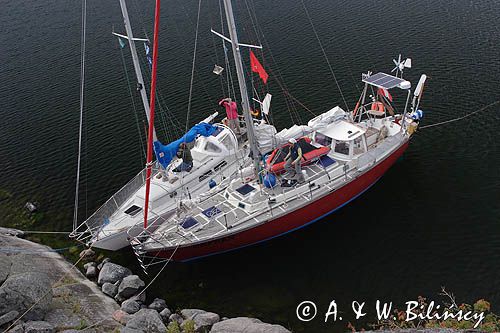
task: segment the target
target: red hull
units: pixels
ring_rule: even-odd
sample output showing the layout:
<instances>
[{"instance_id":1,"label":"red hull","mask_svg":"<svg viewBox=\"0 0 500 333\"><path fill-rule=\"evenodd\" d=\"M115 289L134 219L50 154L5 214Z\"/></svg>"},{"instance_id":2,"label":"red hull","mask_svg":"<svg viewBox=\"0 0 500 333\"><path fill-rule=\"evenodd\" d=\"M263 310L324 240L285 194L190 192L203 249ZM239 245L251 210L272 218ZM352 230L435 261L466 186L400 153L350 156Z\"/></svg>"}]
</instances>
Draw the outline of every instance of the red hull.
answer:
<instances>
[{"instance_id":1,"label":"red hull","mask_svg":"<svg viewBox=\"0 0 500 333\"><path fill-rule=\"evenodd\" d=\"M185 261L232 250L262 242L298 229L314 222L340 208L364 192L378 180L392 166L408 147L408 142L406 142L391 155L370 170L341 188L314 202L314 209L307 205L279 218L229 236L204 243L178 248L173 257L174 261ZM174 250L170 249L155 253L155 256L170 258Z\"/></svg>"}]
</instances>

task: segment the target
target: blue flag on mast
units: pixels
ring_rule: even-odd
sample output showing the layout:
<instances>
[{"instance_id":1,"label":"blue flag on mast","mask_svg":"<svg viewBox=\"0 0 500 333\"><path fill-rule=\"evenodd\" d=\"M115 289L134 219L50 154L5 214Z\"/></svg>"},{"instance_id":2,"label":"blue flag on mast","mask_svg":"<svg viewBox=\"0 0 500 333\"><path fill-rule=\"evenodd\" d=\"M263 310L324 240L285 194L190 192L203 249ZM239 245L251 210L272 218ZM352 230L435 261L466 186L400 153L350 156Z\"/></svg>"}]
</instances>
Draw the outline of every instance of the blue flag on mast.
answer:
<instances>
[{"instance_id":1,"label":"blue flag on mast","mask_svg":"<svg viewBox=\"0 0 500 333\"><path fill-rule=\"evenodd\" d=\"M148 62L151 67L152 65L152 59L150 47L148 43L149 42L145 42L144 45L146 56Z\"/></svg>"},{"instance_id":2,"label":"blue flag on mast","mask_svg":"<svg viewBox=\"0 0 500 333\"><path fill-rule=\"evenodd\" d=\"M122 49L126 46L126 44L119 36L118 38L119 44Z\"/></svg>"}]
</instances>

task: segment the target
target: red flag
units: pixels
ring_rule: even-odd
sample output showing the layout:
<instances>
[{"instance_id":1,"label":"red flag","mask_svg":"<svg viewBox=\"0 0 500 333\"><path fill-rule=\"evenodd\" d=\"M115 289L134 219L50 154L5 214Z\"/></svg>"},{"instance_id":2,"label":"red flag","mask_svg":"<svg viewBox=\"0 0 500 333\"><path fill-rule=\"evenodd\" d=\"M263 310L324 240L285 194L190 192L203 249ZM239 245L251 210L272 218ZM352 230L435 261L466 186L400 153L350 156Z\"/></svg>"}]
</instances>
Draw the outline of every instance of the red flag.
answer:
<instances>
[{"instance_id":1,"label":"red flag","mask_svg":"<svg viewBox=\"0 0 500 333\"><path fill-rule=\"evenodd\" d=\"M250 50L250 60L251 70L256 73L258 73L260 78L263 80L264 84L267 84L268 75L267 73L253 52L253 51Z\"/></svg>"}]
</instances>

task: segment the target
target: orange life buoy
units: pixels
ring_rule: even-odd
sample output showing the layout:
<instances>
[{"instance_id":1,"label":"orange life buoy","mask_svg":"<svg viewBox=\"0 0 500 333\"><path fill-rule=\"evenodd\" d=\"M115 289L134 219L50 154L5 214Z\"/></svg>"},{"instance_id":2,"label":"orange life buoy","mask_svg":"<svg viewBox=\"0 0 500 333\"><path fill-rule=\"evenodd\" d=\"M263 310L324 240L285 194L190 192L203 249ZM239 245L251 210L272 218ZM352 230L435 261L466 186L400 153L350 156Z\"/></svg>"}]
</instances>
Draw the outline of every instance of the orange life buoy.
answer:
<instances>
[{"instance_id":1,"label":"orange life buoy","mask_svg":"<svg viewBox=\"0 0 500 333\"><path fill-rule=\"evenodd\" d=\"M382 102L373 102L371 105L371 110L374 111L384 112L384 106Z\"/></svg>"}]
</instances>

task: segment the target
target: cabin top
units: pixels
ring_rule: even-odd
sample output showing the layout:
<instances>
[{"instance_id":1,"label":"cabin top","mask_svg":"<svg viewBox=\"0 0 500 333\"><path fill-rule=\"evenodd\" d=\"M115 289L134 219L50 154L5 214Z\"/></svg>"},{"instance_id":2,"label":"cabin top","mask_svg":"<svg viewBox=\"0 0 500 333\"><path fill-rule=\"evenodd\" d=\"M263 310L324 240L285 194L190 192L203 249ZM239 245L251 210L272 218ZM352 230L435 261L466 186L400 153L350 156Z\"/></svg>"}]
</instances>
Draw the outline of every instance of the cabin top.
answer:
<instances>
[{"instance_id":1,"label":"cabin top","mask_svg":"<svg viewBox=\"0 0 500 333\"><path fill-rule=\"evenodd\" d=\"M324 129L319 130L318 132L335 140L342 141L350 141L355 139L363 135L366 131L365 129L343 120L340 120L329 125Z\"/></svg>"}]
</instances>

